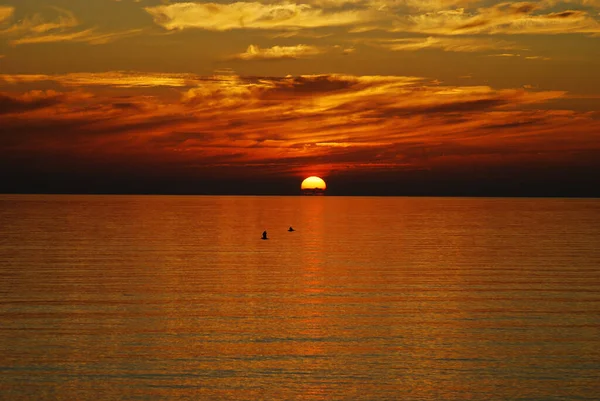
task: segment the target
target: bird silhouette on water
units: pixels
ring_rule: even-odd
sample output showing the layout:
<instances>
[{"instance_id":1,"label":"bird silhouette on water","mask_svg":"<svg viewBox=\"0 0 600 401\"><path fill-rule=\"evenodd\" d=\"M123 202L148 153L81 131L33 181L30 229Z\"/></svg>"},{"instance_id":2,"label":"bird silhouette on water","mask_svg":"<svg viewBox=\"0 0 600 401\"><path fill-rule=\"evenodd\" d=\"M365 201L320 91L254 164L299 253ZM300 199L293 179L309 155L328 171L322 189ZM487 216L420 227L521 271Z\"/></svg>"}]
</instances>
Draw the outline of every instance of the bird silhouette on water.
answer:
<instances>
[{"instance_id":1,"label":"bird silhouette on water","mask_svg":"<svg viewBox=\"0 0 600 401\"><path fill-rule=\"evenodd\" d=\"M262 237L261 239L263 240L267 240L268 239L267 235L267 231L265 230L264 232L263 230Z\"/></svg>"},{"instance_id":2,"label":"bird silhouette on water","mask_svg":"<svg viewBox=\"0 0 600 401\"><path fill-rule=\"evenodd\" d=\"M286 231L291 232L296 231L293 229L294 228L290 226L288 230Z\"/></svg>"}]
</instances>

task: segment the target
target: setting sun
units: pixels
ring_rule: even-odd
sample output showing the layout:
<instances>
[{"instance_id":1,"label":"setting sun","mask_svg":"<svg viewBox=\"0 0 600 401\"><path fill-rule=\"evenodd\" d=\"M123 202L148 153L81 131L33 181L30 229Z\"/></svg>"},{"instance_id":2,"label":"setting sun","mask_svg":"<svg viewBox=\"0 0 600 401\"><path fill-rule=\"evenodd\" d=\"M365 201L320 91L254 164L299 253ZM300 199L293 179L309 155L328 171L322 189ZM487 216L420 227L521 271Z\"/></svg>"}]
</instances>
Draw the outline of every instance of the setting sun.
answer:
<instances>
[{"instance_id":1,"label":"setting sun","mask_svg":"<svg viewBox=\"0 0 600 401\"><path fill-rule=\"evenodd\" d=\"M316 176L311 176L305 179L304 179L301 185L301 190L305 191L306 190L318 190L323 191L326 189L326 185L325 181L321 178Z\"/></svg>"}]
</instances>

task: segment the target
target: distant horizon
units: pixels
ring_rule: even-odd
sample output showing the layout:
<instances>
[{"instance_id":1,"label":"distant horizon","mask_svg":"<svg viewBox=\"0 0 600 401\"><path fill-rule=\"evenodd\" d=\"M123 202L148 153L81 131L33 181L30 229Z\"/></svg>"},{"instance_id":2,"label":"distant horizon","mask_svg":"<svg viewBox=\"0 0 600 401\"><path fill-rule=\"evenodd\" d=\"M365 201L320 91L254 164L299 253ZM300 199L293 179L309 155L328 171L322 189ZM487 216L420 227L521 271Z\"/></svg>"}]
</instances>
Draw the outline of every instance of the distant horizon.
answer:
<instances>
[{"instance_id":1,"label":"distant horizon","mask_svg":"<svg viewBox=\"0 0 600 401\"><path fill-rule=\"evenodd\" d=\"M583 198L592 199L596 198L600 199L600 194L596 193L584 194L536 194L532 193L526 194L503 194L499 193L491 194L463 193L356 193L341 193L325 193L316 197L444 197L467 198ZM115 195L132 196L136 195L177 196L282 196L315 197L310 195L299 193L254 192L128 192L124 191L120 192L83 192L66 191L62 192L0 192L0 195Z\"/></svg>"},{"instance_id":2,"label":"distant horizon","mask_svg":"<svg viewBox=\"0 0 600 401\"><path fill-rule=\"evenodd\" d=\"M311 197L300 194L240 194L226 193L222 194L212 193L68 193L0 193L0 196L4 195L25 196L121 196L197 196L220 197ZM554 196L516 195L414 195L382 195L346 194L344 195L339 194L335 195L327 195L323 197L335 198L352 197L395 198L463 198L500 199L585 199L589 200L600 199L600 196L562 196L558 195Z\"/></svg>"},{"instance_id":3,"label":"distant horizon","mask_svg":"<svg viewBox=\"0 0 600 401\"><path fill-rule=\"evenodd\" d=\"M412 172L362 175L322 175L328 185L324 196L432 196L473 197L572 197L600 198L600 170L587 170L575 169L559 171L549 169L511 172L500 170L479 171L474 169L457 175L441 171ZM214 179L199 178L162 176L150 173L142 176L124 171L117 175L97 173L70 172L18 175L4 168L0 172L0 193L25 194L102 194L229 195L260 195L303 196L300 185L304 177L272 177L268 179L257 177L218 179L218 171L214 172Z\"/></svg>"}]
</instances>

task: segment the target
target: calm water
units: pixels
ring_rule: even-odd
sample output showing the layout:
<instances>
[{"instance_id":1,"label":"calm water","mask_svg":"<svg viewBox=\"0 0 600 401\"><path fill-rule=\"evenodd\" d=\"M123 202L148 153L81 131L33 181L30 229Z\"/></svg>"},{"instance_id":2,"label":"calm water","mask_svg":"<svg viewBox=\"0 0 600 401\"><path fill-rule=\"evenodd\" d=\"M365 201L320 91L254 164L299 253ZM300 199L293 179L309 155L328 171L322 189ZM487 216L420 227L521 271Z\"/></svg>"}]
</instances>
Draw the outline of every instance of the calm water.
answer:
<instances>
[{"instance_id":1,"label":"calm water","mask_svg":"<svg viewBox=\"0 0 600 401\"><path fill-rule=\"evenodd\" d=\"M550 199L371 198L304 197L26 196L0 195L0 398L4 400L146 400L600 400L600 200ZM268 229L269 241L259 239L263 230ZM291 224L297 232L286 232Z\"/></svg>"}]
</instances>

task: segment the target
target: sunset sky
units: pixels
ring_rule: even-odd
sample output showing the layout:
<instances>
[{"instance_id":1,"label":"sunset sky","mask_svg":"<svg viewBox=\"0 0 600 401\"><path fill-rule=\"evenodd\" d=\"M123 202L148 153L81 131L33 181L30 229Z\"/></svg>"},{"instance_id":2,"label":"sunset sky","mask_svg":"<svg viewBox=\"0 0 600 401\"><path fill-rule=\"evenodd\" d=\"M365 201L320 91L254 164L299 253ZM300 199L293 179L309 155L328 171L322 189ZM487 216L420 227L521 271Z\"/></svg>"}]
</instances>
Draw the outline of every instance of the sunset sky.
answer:
<instances>
[{"instance_id":1,"label":"sunset sky","mask_svg":"<svg viewBox=\"0 0 600 401\"><path fill-rule=\"evenodd\" d=\"M217 2L141 0L0 0L0 192L297 194L303 178L314 174L327 180L329 194L418 195L535 195L600 196L600 0L549 0L522 2L479 0L331 0Z\"/></svg>"}]
</instances>

